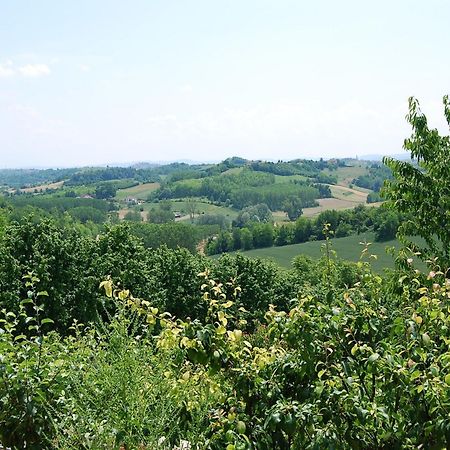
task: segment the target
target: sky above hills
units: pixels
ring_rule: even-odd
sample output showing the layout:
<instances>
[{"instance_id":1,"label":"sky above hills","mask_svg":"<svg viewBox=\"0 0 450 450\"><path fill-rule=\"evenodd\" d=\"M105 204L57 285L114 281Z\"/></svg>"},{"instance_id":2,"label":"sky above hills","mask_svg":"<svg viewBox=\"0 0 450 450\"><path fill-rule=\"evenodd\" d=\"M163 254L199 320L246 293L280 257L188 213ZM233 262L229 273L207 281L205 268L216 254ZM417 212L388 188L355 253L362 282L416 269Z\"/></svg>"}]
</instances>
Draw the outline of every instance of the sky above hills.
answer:
<instances>
[{"instance_id":1,"label":"sky above hills","mask_svg":"<svg viewBox=\"0 0 450 450\"><path fill-rule=\"evenodd\" d=\"M192 160L219 160L234 155L255 159L287 159L398 153L410 130L405 118L408 96L417 96L432 126L448 134L442 111L442 96L449 93L450 67L448 63L450 2L443 0L350 1L256 0L132 0L79 0L75 2L47 0L0 1L0 167L93 165L117 162Z\"/></svg>"}]
</instances>

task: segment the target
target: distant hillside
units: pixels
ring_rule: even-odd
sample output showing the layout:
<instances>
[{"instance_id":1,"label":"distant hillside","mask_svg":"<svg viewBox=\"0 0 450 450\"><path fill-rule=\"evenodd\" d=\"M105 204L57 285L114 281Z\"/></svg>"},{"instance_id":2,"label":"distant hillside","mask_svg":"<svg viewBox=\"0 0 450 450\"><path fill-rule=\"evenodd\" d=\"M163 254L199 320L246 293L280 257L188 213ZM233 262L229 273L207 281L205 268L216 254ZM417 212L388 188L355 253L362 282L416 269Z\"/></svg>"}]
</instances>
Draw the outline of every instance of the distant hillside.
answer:
<instances>
[{"instance_id":1,"label":"distant hillside","mask_svg":"<svg viewBox=\"0 0 450 450\"><path fill-rule=\"evenodd\" d=\"M359 157L359 160L366 161L372 161L381 162L384 156L389 156L395 159L400 160L409 160L411 156L407 153L399 153L397 154L373 154L363 155Z\"/></svg>"}]
</instances>

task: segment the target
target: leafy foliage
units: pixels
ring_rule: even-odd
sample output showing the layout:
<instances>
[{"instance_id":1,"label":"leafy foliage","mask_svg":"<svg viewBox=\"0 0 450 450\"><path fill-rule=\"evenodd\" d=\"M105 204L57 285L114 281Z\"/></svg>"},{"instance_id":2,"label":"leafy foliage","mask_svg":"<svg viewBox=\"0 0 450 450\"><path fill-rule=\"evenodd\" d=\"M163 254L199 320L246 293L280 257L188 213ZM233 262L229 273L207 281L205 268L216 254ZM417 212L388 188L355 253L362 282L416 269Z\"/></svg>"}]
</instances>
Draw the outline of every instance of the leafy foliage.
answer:
<instances>
[{"instance_id":1,"label":"leafy foliage","mask_svg":"<svg viewBox=\"0 0 450 450\"><path fill-rule=\"evenodd\" d=\"M53 321L46 319L51 293L41 290L48 275L41 269L44 279L28 274L16 313L3 309L0 321L0 436L2 443L19 448L172 448L184 440L201 448L221 449L324 448L444 448L450 444L450 342L448 338L450 281L442 272L431 272L426 276L408 269L384 279L371 273L368 263L349 264L336 261L327 238L323 261L315 262L302 256L295 260L295 272L280 272L270 263L228 255L204 271L205 260L184 250L159 249L148 254L137 239L130 237L128 227L114 227L89 247L92 267L84 267L92 281L86 295L95 295L97 274L110 273L120 286L107 277L101 285L106 297L99 297L104 307L97 322L86 327L76 323L65 337L51 331ZM57 231L48 225L39 231L50 240L38 240L41 249L44 242L61 245ZM134 286L148 301L133 296L124 286ZM325 226L325 236L330 234L330 225Z\"/></svg>"},{"instance_id":2,"label":"leafy foliage","mask_svg":"<svg viewBox=\"0 0 450 450\"><path fill-rule=\"evenodd\" d=\"M417 165L411 163L385 158L384 162L392 171L395 181L388 181L383 192L391 205L396 210L408 215L409 219L400 226L399 233L405 244L421 254L424 259L436 257L444 268L450 263L450 233L448 225L450 217L450 137L440 135L437 129L430 129L425 115L421 112L418 101L410 97L407 119L413 129L413 133L411 137L405 140L404 148L410 152L412 157L417 161ZM445 118L450 126L450 104L447 96L443 98ZM419 246L407 236L420 236L425 242L427 246Z\"/></svg>"}]
</instances>

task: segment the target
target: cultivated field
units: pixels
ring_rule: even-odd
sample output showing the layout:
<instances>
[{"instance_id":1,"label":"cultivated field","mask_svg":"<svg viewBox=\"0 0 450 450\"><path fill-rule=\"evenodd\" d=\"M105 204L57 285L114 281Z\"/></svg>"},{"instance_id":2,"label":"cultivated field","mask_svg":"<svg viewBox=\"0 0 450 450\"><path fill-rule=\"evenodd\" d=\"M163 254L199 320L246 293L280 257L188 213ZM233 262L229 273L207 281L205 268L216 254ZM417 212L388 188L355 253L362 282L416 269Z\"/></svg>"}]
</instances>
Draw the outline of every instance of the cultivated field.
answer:
<instances>
[{"instance_id":1,"label":"cultivated field","mask_svg":"<svg viewBox=\"0 0 450 450\"><path fill-rule=\"evenodd\" d=\"M307 218L318 216L322 212L331 209L340 210L351 209L358 205L351 201L333 198L327 198L318 200L319 206L308 208L303 209L303 217L309 217Z\"/></svg>"},{"instance_id":2,"label":"cultivated field","mask_svg":"<svg viewBox=\"0 0 450 450\"><path fill-rule=\"evenodd\" d=\"M330 189L332 194L334 198L349 201L355 203L355 204L366 203L368 191L365 192L361 190L338 185L330 185Z\"/></svg>"},{"instance_id":3,"label":"cultivated field","mask_svg":"<svg viewBox=\"0 0 450 450\"><path fill-rule=\"evenodd\" d=\"M64 181L60 181L58 182L50 183L32 187L20 189L20 192L29 193L38 192L42 192L46 190L47 189L53 189L53 190L62 188L64 184Z\"/></svg>"},{"instance_id":4,"label":"cultivated field","mask_svg":"<svg viewBox=\"0 0 450 450\"><path fill-rule=\"evenodd\" d=\"M129 188L123 189L118 190L116 194L116 200L123 200L128 197L135 198L139 200L146 200L149 195L154 191L160 187L159 183L144 183Z\"/></svg>"}]
</instances>

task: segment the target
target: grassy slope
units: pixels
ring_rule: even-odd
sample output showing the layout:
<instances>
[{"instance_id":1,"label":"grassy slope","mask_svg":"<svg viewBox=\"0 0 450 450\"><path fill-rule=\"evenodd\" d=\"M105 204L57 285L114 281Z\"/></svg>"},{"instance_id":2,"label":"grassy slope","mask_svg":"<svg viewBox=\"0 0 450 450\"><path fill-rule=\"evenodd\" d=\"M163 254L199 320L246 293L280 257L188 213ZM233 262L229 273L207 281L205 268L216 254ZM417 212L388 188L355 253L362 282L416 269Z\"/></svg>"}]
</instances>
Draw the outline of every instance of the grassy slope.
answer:
<instances>
[{"instance_id":1,"label":"grassy slope","mask_svg":"<svg viewBox=\"0 0 450 450\"><path fill-rule=\"evenodd\" d=\"M221 173L221 176L234 175L238 174L242 172L244 168L242 167L235 167L237 168L232 168L225 171Z\"/></svg>"},{"instance_id":2,"label":"grassy slope","mask_svg":"<svg viewBox=\"0 0 450 450\"><path fill-rule=\"evenodd\" d=\"M275 175L275 183L278 184L283 183L287 183L291 181L297 180L304 181L308 179L308 178L302 175L289 175L285 176L281 175Z\"/></svg>"},{"instance_id":3,"label":"grassy slope","mask_svg":"<svg viewBox=\"0 0 450 450\"><path fill-rule=\"evenodd\" d=\"M357 262L360 258L364 246L359 242L372 242L369 248L369 253L377 255L377 260L371 259L374 270L381 271L385 267L393 267L393 260L392 256L388 255L385 250L387 246L398 246L398 241L392 241L381 243L375 243L373 233L366 233L342 238L337 238L332 240L332 249L336 251L338 257L344 259ZM280 247L275 247L246 251L241 254L250 257L255 257L272 260L283 267L290 268L292 259L299 254L304 254L313 258L318 258L322 256L321 248L325 241L315 241L301 244L297 244Z\"/></svg>"},{"instance_id":4,"label":"grassy slope","mask_svg":"<svg viewBox=\"0 0 450 450\"><path fill-rule=\"evenodd\" d=\"M144 183L130 188L118 190L116 196L116 200L122 200L128 197L136 198L145 200L149 195L149 194L155 190L159 187L159 183Z\"/></svg>"},{"instance_id":5,"label":"grassy slope","mask_svg":"<svg viewBox=\"0 0 450 450\"><path fill-rule=\"evenodd\" d=\"M365 203L367 199L367 193L347 187L338 185L330 185L330 189L334 198L350 201L358 204L361 203Z\"/></svg>"},{"instance_id":6,"label":"grassy slope","mask_svg":"<svg viewBox=\"0 0 450 450\"><path fill-rule=\"evenodd\" d=\"M324 170L324 172L333 175L337 176L339 185L348 186L351 184L353 179L368 172L364 163L359 163L355 162L355 165L346 167L340 167L335 170L331 171L327 169Z\"/></svg>"}]
</instances>

